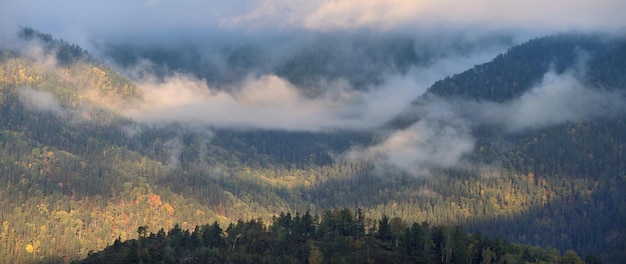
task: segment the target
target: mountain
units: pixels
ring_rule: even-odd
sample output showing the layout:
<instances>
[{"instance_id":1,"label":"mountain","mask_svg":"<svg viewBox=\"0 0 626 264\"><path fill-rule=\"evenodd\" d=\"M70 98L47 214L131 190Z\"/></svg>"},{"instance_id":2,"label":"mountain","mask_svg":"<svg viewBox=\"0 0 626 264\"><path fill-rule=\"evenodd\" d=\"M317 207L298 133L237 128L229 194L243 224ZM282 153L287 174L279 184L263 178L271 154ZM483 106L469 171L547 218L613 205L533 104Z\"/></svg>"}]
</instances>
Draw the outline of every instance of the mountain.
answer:
<instances>
[{"instance_id":1,"label":"mountain","mask_svg":"<svg viewBox=\"0 0 626 264\"><path fill-rule=\"evenodd\" d=\"M41 262L57 263L79 260L114 243L130 247L137 242L121 242L137 238L138 227L190 230L214 222L221 226L258 219L268 223L282 212L308 212L321 214L328 208L360 208L367 218L398 217L407 222L427 222L434 226L463 226L466 230L515 242L554 248L562 253L572 248L582 256L592 254L611 264L623 259L626 228L619 220L626 214L624 191L624 113L621 109L626 43L623 39L569 34L537 38L512 48L492 61L437 82L385 128L366 130L331 130L312 132L221 128L180 124L142 124L122 114L124 109L132 109L148 96L134 82L79 47L29 29L23 30L20 48L2 47L0 74L0 181L1 213L0 253L10 263ZM429 132L431 137L417 145L432 151L423 157L412 152L382 152L396 136L416 132ZM400 56L412 44L401 41L388 47L380 43L382 58L390 58L389 71L404 71L417 55ZM308 80L306 70L298 67L300 59L294 59L295 66L262 68L282 73L295 83ZM544 105L555 107L525 119L513 114ZM552 87L565 87L562 94L542 97ZM452 159L453 145L470 145ZM313 51L304 50L293 58L309 59ZM373 153L375 158L352 158L345 153L357 155ZM328 73L351 75L344 66ZM406 157L410 168L406 171L398 160ZM431 109L442 110L450 115L438 115ZM554 99L571 99L571 105ZM331 58L318 65L333 64ZM443 144L452 139L461 144ZM241 51L244 66L248 57ZM380 61L375 54L367 60ZM370 230L379 223L367 223ZM357 75L353 83L364 81Z\"/></svg>"},{"instance_id":2,"label":"mountain","mask_svg":"<svg viewBox=\"0 0 626 264\"><path fill-rule=\"evenodd\" d=\"M623 161L626 138L624 132L624 84L621 80L626 70L623 59L626 42L622 39L566 34L539 38L509 49L507 53L497 56L493 61L436 82L425 95L415 100L413 108L420 109L435 99L462 105L463 116L473 122L472 133L478 143L471 155L475 163L494 164L514 175L506 176L511 182L501 186L509 190L504 199L523 207L531 206L520 215L498 216L474 227L485 233L518 242L557 247L562 250L569 247L586 252L604 255L607 262L617 263L622 257L625 226L613 220L623 218L623 192L626 168ZM530 105L533 120L541 120L545 115L554 117L562 115L567 117L548 125L534 126L511 126L529 110L524 107L525 97L538 101ZM544 85L553 90L566 88L561 95L555 92L563 100L546 100L539 95L547 76L574 76L578 81ZM390 122L391 127L407 127L425 117L416 110L412 109ZM513 114L505 114L506 121L483 120L481 115L497 118L502 116L491 111L510 111L509 107L515 110ZM583 97L601 96L592 104L581 103L579 99ZM465 188L481 184L477 179L465 181ZM596 107L609 110L597 115L593 114ZM578 108L579 115L567 115L568 111ZM569 88L579 86L587 92L577 95L579 90ZM521 193L527 193L514 199L509 196ZM553 106L561 103L566 103L566 107ZM475 206L475 202L469 202L470 209Z\"/></svg>"}]
</instances>

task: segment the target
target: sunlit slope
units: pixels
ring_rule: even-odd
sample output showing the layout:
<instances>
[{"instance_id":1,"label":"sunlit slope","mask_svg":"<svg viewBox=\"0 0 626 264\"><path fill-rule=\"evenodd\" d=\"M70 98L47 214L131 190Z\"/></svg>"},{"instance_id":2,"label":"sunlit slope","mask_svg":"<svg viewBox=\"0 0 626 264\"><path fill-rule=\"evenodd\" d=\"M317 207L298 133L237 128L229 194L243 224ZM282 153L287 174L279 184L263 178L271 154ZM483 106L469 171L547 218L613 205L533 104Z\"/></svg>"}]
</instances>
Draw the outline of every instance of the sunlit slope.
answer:
<instances>
[{"instance_id":1,"label":"sunlit slope","mask_svg":"<svg viewBox=\"0 0 626 264\"><path fill-rule=\"evenodd\" d=\"M58 56L68 44L39 33L27 31L40 39L25 43L33 48L19 51L8 49L2 51L1 84L2 94L0 118L2 122L0 162L3 231L2 236L2 254L10 262L71 260L86 256L89 251L101 249L118 237L125 239L132 238L138 226L171 228L176 222L185 228L192 228L197 224L217 221L223 224L233 221L258 217L269 219L275 211L315 208L291 190L317 185L329 178L330 170L343 168L347 165L331 165L330 149L347 149L346 139L367 141L367 133L322 134L271 132L253 133L192 128L175 125L143 126L117 114L120 108L130 107L142 97L135 85L107 66L98 62L86 53L62 63ZM325 167L306 169L307 164L326 164ZM293 142L307 143L308 147L294 148Z\"/></svg>"},{"instance_id":2,"label":"sunlit slope","mask_svg":"<svg viewBox=\"0 0 626 264\"><path fill-rule=\"evenodd\" d=\"M109 109L108 105L122 107L138 97L134 85L105 65L83 58L64 63L57 60L58 50L66 43L36 44L33 48L35 53L26 55L8 50L3 50L0 71L1 134L0 177L2 184L2 254L9 263L16 263L50 259L53 263L60 259L69 260L86 255L88 251L102 248L119 236L131 237L138 224L155 224L161 226L171 226L175 223L194 223L225 219L206 206L153 184L165 172L165 165L129 148L124 128L130 122Z\"/></svg>"}]
</instances>

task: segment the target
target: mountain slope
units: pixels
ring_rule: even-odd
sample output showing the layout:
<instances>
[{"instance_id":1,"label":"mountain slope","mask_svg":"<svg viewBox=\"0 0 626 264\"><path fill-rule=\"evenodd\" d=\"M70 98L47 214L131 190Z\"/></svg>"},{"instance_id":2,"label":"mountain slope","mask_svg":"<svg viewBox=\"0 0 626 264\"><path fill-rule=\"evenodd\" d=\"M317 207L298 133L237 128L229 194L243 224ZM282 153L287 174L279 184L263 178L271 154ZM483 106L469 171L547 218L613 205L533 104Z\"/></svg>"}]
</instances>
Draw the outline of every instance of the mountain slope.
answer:
<instances>
[{"instance_id":1,"label":"mountain slope","mask_svg":"<svg viewBox=\"0 0 626 264\"><path fill-rule=\"evenodd\" d=\"M370 219L380 219L383 214L413 222L427 221L435 225L464 225L467 229L517 242L553 247L563 251L572 248L582 255L597 254L611 264L622 258L625 228L618 220L624 215L624 118L620 113L510 132L495 123L478 123L467 128L475 139L475 148L463 158L470 166L431 168L429 177L417 177L411 173L379 165L375 159L343 159L340 154L384 142L384 133L375 131L343 131L305 132L238 130L190 127L179 124L151 126L134 122L116 113L114 108L131 105L143 96L134 84L112 69L82 52L75 52L76 59L58 60L58 50L81 50L32 31L30 51L4 50L0 62L0 123L0 177L1 215L0 252L9 262L68 261L84 258L92 250L101 250L118 238L123 240L135 238L138 226L149 226L151 230L170 229L178 222L183 229L217 221L222 227L231 222L260 218L268 221L282 211L318 212L332 207L361 208ZM599 90L619 90L624 54L624 41L584 36L557 35L530 41L512 49L492 62L436 83L417 104L434 95L454 103L460 98L506 104L522 97L551 70L564 76L583 63L587 68L581 81ZM419 114L406 119L409 127L423 116Z\"/></svg>"},{"instance_id":2,"label":"mountain slope","mask_svg":"<svg viewBox=\"0 0 626 264\"><path fill-rule=\"evenodd\" d=\"M623 39L609 39L596 36L556 35L533 40L510 49L490 62L437 82L429 89L429 93L414 102L417 107L429 104L435 97L452 105L460 104L461 116L473 123L472 135L476 140L476 151L468 155L475 163L498 164L499 168L521 176L524 182L512 184L509 194L526 191L537 187L541 192L521 197L521 206L530 208L518 216L491 219L477 225L476 229L518 242L557 247L562 250L569 248L605 256L605 261L616 263L623 258L623 242L626 236L626 226L615 220L623 218L625 179L624 149L626 145L624 101L625 84L622 80L626 70L623 59L626 43ZM603 95L601 100L595 101L596 105L579 105L573 88L559 96L573 100L542 100L537 89L551 71L556 76L573 76L580 81L559 83L547 87L553 90L570 88L578 85L584 88L588 97ZM539 102L531 105L536 114L529 120L542 120L543 116L558 116L560 112L580 107L581 117L571 115L552 124L513 130L505 125L527 113L521 101L530 95ZM397 127L407 127L424 116L409 111L390 123ZM501 122L481 119L475 115L500 116L493 111L505 111L512 106L517 108ZM585 116L596 107L611 109L591 119ZM572 106L550 108L561 101ZM613 109L609 101L614 100L620 107ZM480 112L481 107L492 112Z\"/></svg>"},{"instance_id":3,"label":"mountain slope","mask_svg":"<svg viewBox=\"0 0 626 264\"><path fill-rule=\"evenodd\" d=\"M576 35L556 35L531 40L521 45L510 48L506 53L500 55L490 62L477 66L472 69L437 82L428 89L430 93L444 97L460 97L498 102L504 102L520 96L540 80L546 72L551 71L562 73L566 70L575 66L587 57L592 58L591 69L598 69L597 73L604 72L596 64L601 64L602 58L614 56L616 52L609 47L609 42L598 36Z\"/></svg>"}]
</instances>

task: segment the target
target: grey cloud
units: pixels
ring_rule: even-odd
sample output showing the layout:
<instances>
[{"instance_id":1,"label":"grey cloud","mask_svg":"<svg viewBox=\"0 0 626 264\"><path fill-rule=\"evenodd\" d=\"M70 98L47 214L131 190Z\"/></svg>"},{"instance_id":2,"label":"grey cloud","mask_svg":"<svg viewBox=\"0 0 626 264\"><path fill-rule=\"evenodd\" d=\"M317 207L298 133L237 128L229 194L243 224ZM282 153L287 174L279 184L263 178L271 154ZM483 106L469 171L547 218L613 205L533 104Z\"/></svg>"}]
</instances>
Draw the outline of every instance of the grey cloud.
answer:
<instances>
[{"instance_id":1,"label":"grey cloud","mask_svg":"<svg viewBox=\"0 0 626 264\"><path fill-rule=\"evenodd\" d=\"M96 38L109 37L113 35L125 35L136 34L144 36L160 31L174 32L181 29L189 28L208 30L216 28L220 17L239 12L242 1L195 1L191 0L175 1L168 0L154 1L126 1L122 0L98 1L65 0L52 2L37 0L28 1L3 1L0 13L4 25L11 26L29 26L65 39L84 47L88 46L88 38Z\"/></svg>"},{"instance_id":2,"label":"grey cloud","mask_svg":"<svg viewBox=\"0 0 626 264\"><path fill-rule=\"evenodd\" d=\"M319 30L352 29L365 27L380 30L408 27L429 28L446 26L453 27L468 25L492 29L501 29L524 28L528 30L550 31L559 30L606 30L623 29L626 21L620 13L626 6L623 1L611 0L592 2L582 0L545 2L536 0L526 1L509 1L483 0L467 2L460 2L451 0L437 1L424 1L381 0L365 1L352 0L334 1L305 1L297 4L275 0L254 1L255 8L251 11L234 17L223 18L227 23L242 26L263 24L265 20L270 25L279 24L285 27L285 23L291 26ZM268 19L282 12L289 14L285 20L277 21Z\"/></svg>"},{"instance_id":3,"label":"grey cloud","mask_svg":"<svg viewBox=\"0 0 626 264\"><path fill-rule=\"evenodd\" d=\"M165 38L147 39L142 41L112 40L100 43L98 48L115 63L125 68L131 67L144 61L149 61L149 67L142 68L160 78L177 73L190 74L197 78L206 80L209 86L218 89L231 89L250 76L274 74L289 81L305 92L310 97L326 92L328 83L345 80L356 89L368 89L380 84L389 76L406 74L412 67L426 67L443 59L449 60L453 57L465 58L479 53L492 55L515 43L510 34L476 35L425 32L423 35L371 33L352 33L348 34L328 33L308 33L299 32L278 34L242 34L238 35L218 34L212 39L201 37L188 37L172 41Z\"/></svg>"},{"instance_id":4,"label":"grey cloud","mask_svg":"<svg viewBox=\"0 0 626 264\"><path fill-rule=\"evenodd\" d=\"M214 31L235 32L258 32L263 33L299 31L354 31L369 29L377 32L394 31L414 32L419 31L457 31L484 32L515 29L537 35L541 35L563 31L625 31L626 20L621 11L626 9L626 2L618 0L587 1L583 0L557 1L546 2L537 0L523 1L510 1L484 0L461 2L451 0L431 1L374 0L370 1L344 0L340 1L324 0L285 1L273 0L202 1L186 0L177 1L165 0L128 1L124 0L96 1L62 0L52 3L40 0L3 1L0 11L0 26L3 32L20 25L32 27L88 48L91 42L115 37L124 38L146 38L165 34L170 39L177 39L189 34L202 36Z\"/></svg>"}]
</instances>

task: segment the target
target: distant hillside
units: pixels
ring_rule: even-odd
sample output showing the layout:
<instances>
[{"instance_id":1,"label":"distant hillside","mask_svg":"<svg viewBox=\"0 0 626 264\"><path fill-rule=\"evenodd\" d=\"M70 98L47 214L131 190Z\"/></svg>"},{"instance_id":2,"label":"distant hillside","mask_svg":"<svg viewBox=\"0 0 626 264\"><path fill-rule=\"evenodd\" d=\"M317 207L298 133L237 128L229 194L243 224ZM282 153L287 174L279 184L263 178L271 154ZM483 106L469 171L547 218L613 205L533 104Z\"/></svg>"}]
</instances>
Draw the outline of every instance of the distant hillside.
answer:
<instances>
[{"instance_id":1,"label":"distant hillside","mask_svg":"<svg viewBox=\"0 0 626 264\"><path fill-rule=\"evenodd\" d=\"M626 145L625 122L626 117L622 107L616 112L611 112L599 118L576 122L564 121L548 127L508 132L496 123L476 123L472 129L472 134L476 139L476 151L470 155L474 162L488 164L497 164L500 168L525 177L529 180L521 185L513 183L511 194L529 188L538 187L544 191L516 201L521 206L536 204L521 215L508 218L497 217L477 225L476 229L517 242L579 249L606 255L607 262L615 262L624 257L620 248L626 240L626 225L613 219L621 219L626 211L623 207L626 166L624 162ZM541 82L548 72L566 75L573 71L584 86L591 91L588 95L611 93L623 103L625 84L623 78L625 71L626 40L569 34L544 37L510 48L508 52L497 57L492 61L436 82L425 95L415 100L413 108L422 108L434 101L471 107L457 110L466 113L471 122L475 121L471 115L478 111L471 108L486 105L506 106L513 104ZM411 108L390 123L391 127L406 128L425 117L419 111ZM498 116L496 112L480 114Z\"/></svg>"},{"instance_id":2,"label":"distant hillside","mask_svg":"<svg viewBox=\"0 0 626 264\"><path fill-rule=\"evenodd\" d=\"M549 36L531 40L523 44L511 48L504 54L498 56L490 62L480 65L461 73L436 82L428 91L433 94L444 97L462 97L468 99L474 99L501 102L510 100L521 95L539 81L547 71L554 71L559 74L581 63L585 63L584 59L590 59L589 67L590 71L589 79L597 81L615 78L617 76L593 76L608 72L609 68L614 70L615 63L624 63L619 60L608 61L607 58L613 58L621 52L615 46L623 46L624 42L606 40L598 36L572 35L561 35Z\"/></svg>"}]
</instances>

